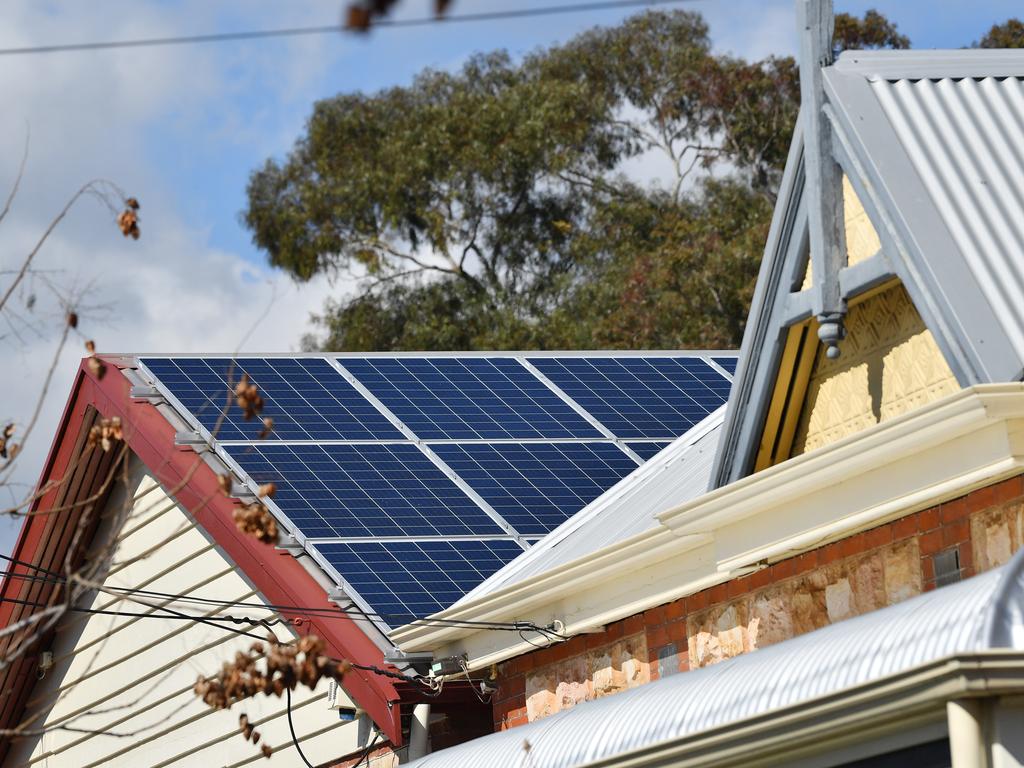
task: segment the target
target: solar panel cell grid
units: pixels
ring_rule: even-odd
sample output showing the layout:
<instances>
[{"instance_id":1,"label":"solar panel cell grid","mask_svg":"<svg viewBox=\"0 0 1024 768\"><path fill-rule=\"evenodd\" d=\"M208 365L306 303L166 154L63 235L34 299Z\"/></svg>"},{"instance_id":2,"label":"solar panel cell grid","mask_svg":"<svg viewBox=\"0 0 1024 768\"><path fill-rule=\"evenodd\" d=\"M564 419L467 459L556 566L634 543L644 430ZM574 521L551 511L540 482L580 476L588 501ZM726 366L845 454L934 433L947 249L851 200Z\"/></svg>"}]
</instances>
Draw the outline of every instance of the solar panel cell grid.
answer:
<instances>
[{"instance_id":1,"label":"solar panel cell grid","mask_svg":"<svg viewBox=\"0 0 1024 768\"><path fill-rule=\"evenodd\" d=\"M738 361L738 357L720 357L716 356L711 358L714 362L725 370L731 375L734 375L737 367Z\"/></svg>"},{"instance_id":2,"label":"solar panel cell grid","mask_svg":"<svg viewBox=\"0 0 1024 768\"><path fill-rule=\"evenodd\" d=\"M246 422L231 403L217 436L232 459L257 483L272 481L278 486L274 502L297 528L329 560L354 590L392 626L442 610L523 551L520 547L504 530L427 456L431 450L520 534L536 538L548 533L636 468L636 462L514 357L338 357L339 362L421 440L436 441L423 448L394 426L328 359L316 358L143 358L150 372L211 432L228 401L229 383L245 373L257 384L277 427L269 440L257 440L259 422ZM619 438L656 438L626 445L645 460L727 400L730 381L703 360L685 357L581 356L532 358L530 362ZM732 358L715 359L729 371Z\"/></svg>"},{"instance_id":3,"label":"solar panel cell grid","mask_svg":"<svg viewBox=\"0 0 1024 768\"><path fill-rule=\"evenodd\" d=\"M509 540L474 541L463 540L456 542L430 541L378 543L372 542L320 543L315 547L344 577L350 586L392 626L398 626L412 619L428 616L448 606L524 551L516 542Z\"/></svg>"},{"instance_id":4,"label":"solar panel cell grid","mask_svg":"<svg viewBox=\"0 0 1024 768\"><path fill-rule=\"evenodd\" d=\"M612 443L531 443L527 444L450 444L432 446L438 455L520 533L542 535L552 530L627 474L636 469L636 463Z\"/></svg>"},{"instance_id":5,"label":"solar panel cell grid","mask_svg":"<svg viewBox=\"0 0 1024 768\"><path fill-rule=\"evenodd\" d=\"M327 361L319 358L188 358L143 358L142 362L173 395L220 441L255 440L263 426L259 420L246 421L228 394L244 373L256 384L265 402L263 415L274 418L275 428L269 440L352 440L403 439L403 435Z\"/></svg>"},{"instance_id":6,"label":"solar panel cell grid","mask_svg":"<svg viewBox=\"0 0 1024 768\"><path fill-rule=\"evenodd\" d=\"M629 442L625 444L644 460L648 460L658 453L670 443L666 441L664 442Z\"/></svg>"},{"instance_id":7,"label":"solar panel cell grid","mask_svg":"<svg viewBox=\"0 0 1024 768\"><path fill-rule=\"evenodd\" d=\"M274 482L278 487L273 501L307 537L493 535L505 532L414 445L268 445L228 446L228 454L258 483Z\"/></svg>"},{"instance_id":8,"label":"solar panel cell grid","mask_svg":"<svg viewBox=\"0 0 1024 768\"><path fill-rule=\"evenodd\" d=\"M344 358L338 360L421 439L487 439L599 437L600 433L514 358Z\"/></svg>"},{"instance_id":9,"label":"solar panel cell grid","mask_svg":"<svg viewBox=\"0 0 1024 768\"><path fill-rule=\"evenodd\" d=\"M677 437L727 401L730 383L700 358L645 357L579 357L575 358L532 358L529 362L619 437Z\"/></svg>"}]
</instances>

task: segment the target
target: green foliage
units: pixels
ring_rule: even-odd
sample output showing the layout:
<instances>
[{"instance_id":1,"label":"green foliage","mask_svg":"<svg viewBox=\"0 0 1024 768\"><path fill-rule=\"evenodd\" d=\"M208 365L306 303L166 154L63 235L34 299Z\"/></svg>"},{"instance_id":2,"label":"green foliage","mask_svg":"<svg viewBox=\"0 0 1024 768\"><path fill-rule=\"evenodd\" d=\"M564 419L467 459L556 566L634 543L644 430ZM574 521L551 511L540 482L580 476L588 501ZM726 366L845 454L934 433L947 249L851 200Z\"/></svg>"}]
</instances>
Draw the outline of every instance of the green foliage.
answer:
<instances>
[{"instance_id":1,"label":"green foliage","mask_svg":"<svg viewBox=\"0 0 1024 768\"><path fill-rule=\"evenodd\" d=\"M1024 23L1018 19L1012 18L1002 24L995 24L979 41L975 43L975 47L988 48L1024 48Z\"/></svg>"},{"instance_id":2,"label":"green foliage","mask_svg":"<svg viewBox=\"0 0 1024 768\"><path fill-rule=\"evenodd\" d=\"M872 8L866 12L863 19L844 13L835 14L834 46L838 50L859 50L885 48L904 49L911 47L909 38L898 33L896 25Z\"/></svg>"},{"instance_id":3,"label":"green foliage","mask_svg":"<svg viewBox=\"0 0 1024 768\"><path fill-rule=\"evenodd\" d=\"M246 223L271 262L303 281L320 273L357 275L362 289L357 297L330 302L316 320L324 335L305 339L306 346L345 350L657 347L735 347L739 344L774 201L799 105L797 66L789 57L753 62L713 53L704 20L692 12L641 13L615 28L594 28L564 45L529 55L517 64L504 52L475 56L457 73L426 70L409 85L372 94L345 94L316 103L306 131L284 162L271 161L251 176ZM861 20L840 14L836 39L841 46L907 45L891 23L872 10ZM623 174L627 162L666 157L671 176L662 183L637 184Z\"/></svg>"}]
</instances>

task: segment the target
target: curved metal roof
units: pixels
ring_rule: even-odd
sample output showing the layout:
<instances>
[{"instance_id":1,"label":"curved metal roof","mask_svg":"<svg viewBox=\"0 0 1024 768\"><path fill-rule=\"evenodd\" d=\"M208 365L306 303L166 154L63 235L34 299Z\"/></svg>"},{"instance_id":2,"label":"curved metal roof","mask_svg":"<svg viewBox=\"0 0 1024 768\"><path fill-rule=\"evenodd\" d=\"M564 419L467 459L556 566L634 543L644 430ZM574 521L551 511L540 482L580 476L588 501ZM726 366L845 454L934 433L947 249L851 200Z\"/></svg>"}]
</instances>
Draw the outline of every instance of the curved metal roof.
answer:
<instances>
[{"instance_id":1,"label":"curved metal roof","mask_svg":"<svg viewBox=\"0 0 1024 768\"><path fill-rule=\"evenodd\" d=\"M492 735L432 754L411 764L423 768L452 768L481 764L493 768L519 768L524 764L524 740L530 743L529 764L534 768L571 768L671 739L681 738L871 682L956 654L1000 648L1024 649L1024 549L1008 565L973 578L718 664L667 678L612 696L593 701L522 727Z\"/></svg>"}]
</instances>

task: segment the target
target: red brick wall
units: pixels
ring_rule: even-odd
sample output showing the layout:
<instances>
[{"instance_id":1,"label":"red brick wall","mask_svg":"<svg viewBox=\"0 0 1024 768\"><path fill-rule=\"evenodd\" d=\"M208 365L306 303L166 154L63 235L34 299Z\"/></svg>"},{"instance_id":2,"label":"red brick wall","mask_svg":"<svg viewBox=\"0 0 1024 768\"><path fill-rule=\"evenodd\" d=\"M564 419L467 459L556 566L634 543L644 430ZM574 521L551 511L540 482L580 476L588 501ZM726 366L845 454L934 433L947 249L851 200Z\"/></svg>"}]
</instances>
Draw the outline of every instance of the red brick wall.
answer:
<instances>
[{"instance_id":1,"label":"red brick wall","mask_svg":"<svg viewBox=\"0 0 1024 768\"><path fill-rule=\"evenodd\" d=\"M499 666L499 688L493 708L495 730L504 730L588 700L700 666L890 604L935 587L935 556L957 550L961 578L1003 563L1021 545L1024 534L1024 476L1019 476L786 560L756 572L605 626L602 632L577 636L568 641L520 656Z\"/></svg>"}]
</instances>

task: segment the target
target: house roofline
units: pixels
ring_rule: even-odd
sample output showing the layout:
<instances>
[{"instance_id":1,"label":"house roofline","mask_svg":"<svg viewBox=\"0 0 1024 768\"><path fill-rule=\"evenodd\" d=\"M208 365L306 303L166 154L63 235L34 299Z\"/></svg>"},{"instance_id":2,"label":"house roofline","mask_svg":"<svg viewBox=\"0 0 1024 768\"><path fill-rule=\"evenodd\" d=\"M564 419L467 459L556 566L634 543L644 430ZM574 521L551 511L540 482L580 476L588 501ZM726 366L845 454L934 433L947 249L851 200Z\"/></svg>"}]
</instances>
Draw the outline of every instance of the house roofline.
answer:
<instances>
[{"instance_id":1,"label":"house roofline","mask_svg":"<svg viewBox=\"0 0 1024 768\"><path fill-rule=\"evenodd\" d=\"M130 382L121 371L129 361L116 356L104 356L108 368L101 379L92 374L83 360L41 476L39 487L62 475L73 459L90 407L103 418L119 417L127 446L167 490L176 490L172 497L194 518L269 602L280 605L335 607L324 588L291 553L260 542L238 530L233 521L234 501L220 494L215 471L190 449L175 445L175 428L151 402L131 398ZM365 634L354 619L339 611L336 615L323 613L311 618L296 615L292 627L301 634L317 634L325 640L328 653L361 665L384 666L383 653L374 641ZM355 668L347 675L343 686L392 744L402 744L398 692L387 678ZM20 533L13 557L43 568L61 565L45 547L44 532L60 483L34 503ZM21 659L10 672L18 680L19 690L34 683L34 654ZM19 706L1 714L0 727L14 727L24 712L24 697ZM0 603L0 626L7 626L14 604ZM6 595L15 587L8 576L0 586L0 596Z\"/></svg>"}]
</instances>

